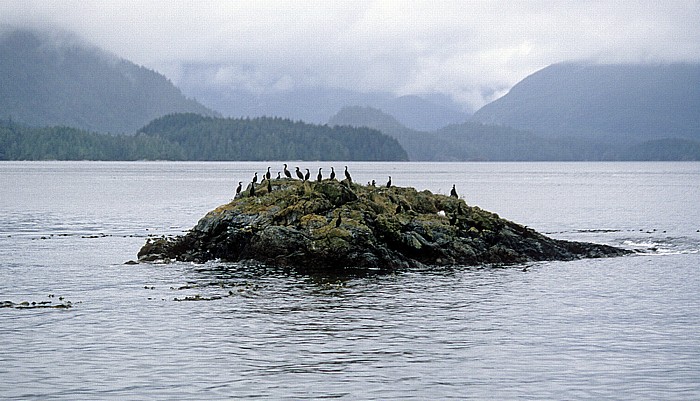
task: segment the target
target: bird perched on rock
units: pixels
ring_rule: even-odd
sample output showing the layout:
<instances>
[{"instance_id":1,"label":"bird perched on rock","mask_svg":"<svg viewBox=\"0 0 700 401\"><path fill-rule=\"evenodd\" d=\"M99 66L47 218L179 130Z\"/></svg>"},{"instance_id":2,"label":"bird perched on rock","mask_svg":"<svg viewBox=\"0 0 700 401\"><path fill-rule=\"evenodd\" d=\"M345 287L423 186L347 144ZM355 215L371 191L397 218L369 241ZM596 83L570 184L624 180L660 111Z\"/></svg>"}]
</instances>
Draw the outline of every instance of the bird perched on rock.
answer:
<instances>
[{"instance_id":1,"label":"bird perched on rock","mask_svg":"<svg viewBox=\"0 0 700 401\"><path fill-rule=\"evenodd\" d=\"M281 179L281 172L278 171L277 177L276 178L277 180Z\"/></svg>"},{"instance_id":2,"label":"bird perched on rock","mask_svg":"<svg viewBox=\"0 0 700 401\"><path fill-rule=\"evenodd\" d=\"M249 196L251 197L255 196L255 182L252 182L251 185L251 187L249 191Z\"/></svg>"},{"instance_id":3,"label":"bird perched on rock","mask_svg":"<svg viewBox=\"0 0 700 401\"><path fill-rule=\"evenodd\" d=\"M455 185L453 184L450 194L451 197L458 198L458 195L455 188Z\"/></svg>"},{"instance_id":4,"label":"bird perched on rock","mask_svg":"<svg viewBox=\"0 0 700 401\"><path fill-rule=\"evenodd\" d=\"M306 170L306 175L305 173L304 180L307 181L308 181L310 177L310 172L308 168L304 169Z\"/></svg>"},{"instance_id":5,"label":"bird perched on rock","mask_svg":"<svg viewBox=\"0 0 700 401\"><path fill-rule=\"evenodd\" d=\"M242 189L242 182L239 182L237 187L236 190L235 196L234 198L238 197Z\"/></svg>"},{"instance_id":6,"label":"bird perched on rock","mask_svg":"<svg viewBox=\"0 0 700 401\"><path fill-rule=\"evenodd\" d=\"M348 172L348 168L346 165L345 168L344 172L345 176L348 181L348 182L352 183L352 179L350 173Z\"/></svg>"},{"instance_id":7,"label":"bird perched on rock","mask_svg":"<svg viewBox=\"0 0 700 401\"><path fill-rule=\"evenodd\" d=\"M297 176L300 180L304 180L304 176L302 172L300 170L298 166L296 168L296 172L295 172Z\"/></svg>"},{"instance_id":8,"label":"bird perched on rock","mask_svg":"<svg viewBox=\"0 0 700 401\"><path fill-rule=\"evenodd\" d=\"M391 176L389 176L388 183L387 181L386 187L389 188L391 187L392 183Z\"/></svg>"},{"instance_id":9,"label":"bird perched on rock","mask_svg":"<svg viewBox=\"0 0 700 401\"><path fill-rule=\"evenodd\" d=\"M272 168L269 166L267 167L267 171L265 175L265 176L267 180L270 180L271 176L270 169Z\"/></svg>"},{"instance_id":10,"label":"bird perched on rock","mask_svg":"<svg viewBox=\"0 0 700 401\"><path fill-rule=\"evenodd\" d=\"M338 213L338 217L336 221L335 226L336 228L340 226L342 222L341 215L341 213Z\"/></svg>"},{"instance_id":11,"label":"bird perched on rock","mask_svg":"<svg viewBox=\"0 0 700 401\"><path fill-rule=\"evenodd\" d=\"M271 181L268 178L267 183L267 187L268 193L271 193L272 191Z\"/></svg>"},{"instance_id":12,"label":"bird perched on rock","mask_svg":"<svg viewBox=\"0 0 700 401\"><path fill-rule=\"evenodd\" d=\"M335 180L336 174L334 170L334 167L331 167L330 180Z\"/></svg>"},{"instance_id":13,"label":"bird perched on rock","mask_svg":"<svg viewBox=\"0 0 700 401\"><path fill-rule=\"evenodd\" d=\"M253 183L257 183L258 178L257 173L256 171L254 174L254 176L252 180Z\"/></svg>"},{"instance_id":14,"label":"bird perched on rock","mask_svg":"<svg viewBox=\"0 0 700 401\"><path fill-rule=\"evenodd\" d=\"M317 180L318 182L322 181L322 174L321 172L322 168L319 168L319 171L317 176Z\"/></svg>"},{"instance_id":15,"label":"bird perched on rock","mask_svg":"<svg viewBox=\"0 0 700 401\"><path fill-rule=\"evenodd\" d=\"M455 213L454 212L450 218L450 222L449 220L451 226L454 226L456 224L457 220L457 214Z\"/></svg>"},{"instance_id":16,"label":"bird perched on rock","mask_svg":"<svg viewBox=\"0 0 700 401\"><path fill-rule=\"evenodd\" d=\"M284 168L283 168L285 176L288 178L292 178L291 173L288 171L287 166L288 168L287 164L284 164Z\"/></svg>"}]
</instances>

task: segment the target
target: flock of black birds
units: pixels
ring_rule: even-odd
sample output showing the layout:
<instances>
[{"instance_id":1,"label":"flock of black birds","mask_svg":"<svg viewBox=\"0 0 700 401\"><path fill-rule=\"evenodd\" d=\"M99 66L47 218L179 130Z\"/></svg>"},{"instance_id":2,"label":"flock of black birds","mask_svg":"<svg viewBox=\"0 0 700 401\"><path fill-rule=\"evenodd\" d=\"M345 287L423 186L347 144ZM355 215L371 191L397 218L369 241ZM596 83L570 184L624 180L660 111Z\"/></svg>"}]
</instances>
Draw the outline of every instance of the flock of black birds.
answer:
<instances>
[{"instance_id":1,"label":"flock of black birds","mask_svg":"<svg viewBox=\"0 0 700 401\"><path fill-rule=\"evenodd\" d=\"M263 178L260 183L262 186L265 181L268 193L272 192L271 175L270 168L268 165L267 170L263 175ZM304 181L309 181L310 177L310 171L307 167L304 174L297 165L295 168L295 173L298 179ZM293 179L291 172L288 170L288 166L285 162L283 165L283 171L277 173L276 179L282 179L282 172L287 179ZM250 185L249 196L255 196L256 191L255 186L258 181L258 173L255 172ZM348 183L352 183L353 182L347 166L344 166L344 176ZM238 198L242 190L243 181L239 181L234 198ZM336 173L333 166L331 170L329 177L330 180L336 180ZM319 182L323 180L322 168L319 168L316 180ZM450 194L451 197L458 198L455 186L453 184ZM386 184L387 189L392 186L392 179L390 175ZM368 182L368 186L376 186L376 181L372 180L371 182Z\"/></svg>"}]
</instances>

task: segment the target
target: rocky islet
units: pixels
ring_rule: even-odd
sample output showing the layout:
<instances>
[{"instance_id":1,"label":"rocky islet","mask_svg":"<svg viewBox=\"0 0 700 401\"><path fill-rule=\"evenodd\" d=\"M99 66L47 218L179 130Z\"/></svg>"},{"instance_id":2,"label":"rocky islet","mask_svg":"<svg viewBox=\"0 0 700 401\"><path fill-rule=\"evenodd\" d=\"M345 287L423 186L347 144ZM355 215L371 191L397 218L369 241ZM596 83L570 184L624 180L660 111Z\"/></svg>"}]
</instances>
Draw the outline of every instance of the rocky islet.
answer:
<instances>
[{"instance_id":1,"label":"rocky islet","mask_svg":"<svg viewBox=\"0 0 700 401\"><path fill-rule=\"evenodd\" d=\"M558 240L543 235L529 228L502 218L495 214L470 205L461 199L406 187L362 185L345 180L308 181L283 178L255 186L254 192L251 184L232 201L208 213L186 235L169 238L149 239L137 255L142 263L173 260L199 262L214 260L292 267L307 271L329 271L349 268L394 271L411 267L498 264L516 264L537 261L606 257L626 255L630 251L606 245Z\"/></svg>"}]
</instances>

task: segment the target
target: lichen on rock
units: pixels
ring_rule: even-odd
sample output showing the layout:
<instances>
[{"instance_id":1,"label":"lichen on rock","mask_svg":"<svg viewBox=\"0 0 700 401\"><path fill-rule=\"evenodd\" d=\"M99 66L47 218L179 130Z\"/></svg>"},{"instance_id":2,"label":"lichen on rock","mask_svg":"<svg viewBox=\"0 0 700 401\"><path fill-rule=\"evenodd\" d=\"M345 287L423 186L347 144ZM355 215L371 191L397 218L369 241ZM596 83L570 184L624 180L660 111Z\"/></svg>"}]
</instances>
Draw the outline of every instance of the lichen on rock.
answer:
<instances>
[{"instance_id":1,"label":"lichen on rock","mask_svg":"<svg viewBox=\"0 0 700 401\"><path fill-rule=\"evenodd\" d=\"M245 262L292 267L308 270L328 270L348 268L374 269L388 271L417 266L475 265L482 264L511 264L547 260L569 260L586 257L621 256L629 251L610 246L558 240L550 238L456 198L411 188L363 186L345 181L325 180L320 182L280 179L271 181L271 191L261 185L251 197L249 187L236 199L208 213L185 236L149 240L138 253L139 261L174 260L202 262L215 259L233 262Z\"/></svg>"}]
</instances>

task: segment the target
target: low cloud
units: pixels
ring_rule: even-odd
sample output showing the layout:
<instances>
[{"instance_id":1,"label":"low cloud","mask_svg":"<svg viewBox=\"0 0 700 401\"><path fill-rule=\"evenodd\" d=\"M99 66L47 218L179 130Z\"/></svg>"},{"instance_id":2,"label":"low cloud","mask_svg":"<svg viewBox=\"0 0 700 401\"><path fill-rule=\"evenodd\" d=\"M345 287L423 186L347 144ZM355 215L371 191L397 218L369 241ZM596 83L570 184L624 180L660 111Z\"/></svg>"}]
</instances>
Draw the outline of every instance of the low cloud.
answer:
<instances>
[{"instance_id":1,"label":"low cloud","mask_svg":"<svg viewBox=\"0 0 700 401\"><path fill-rule=\"evenodd\" d=\"M310 86L326 86L364 91L386 91L398 94L445 93L468 108L476 108L502 94L524 77L552 63L582 59L597 62L653 62L698 61L700 57L700 1L657 2L575 1L541 1L509 2L491 1L416 2L394 1L353 2L241 1L230 2L150 1L70 1L52 2L23 0L0 2L0 24L22 27L68 30L93 43L120 56L164 73L176 83L192 76L182 73L187 66L199 66L207 73L199 78L207 83L261 91L271 91Z\"/></svg>"}]
</instances>

